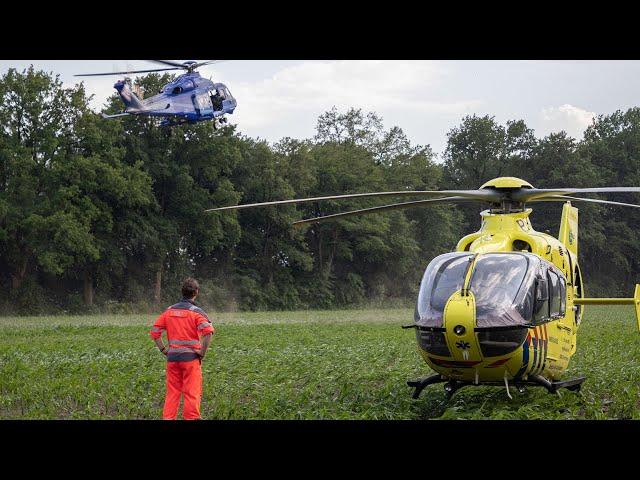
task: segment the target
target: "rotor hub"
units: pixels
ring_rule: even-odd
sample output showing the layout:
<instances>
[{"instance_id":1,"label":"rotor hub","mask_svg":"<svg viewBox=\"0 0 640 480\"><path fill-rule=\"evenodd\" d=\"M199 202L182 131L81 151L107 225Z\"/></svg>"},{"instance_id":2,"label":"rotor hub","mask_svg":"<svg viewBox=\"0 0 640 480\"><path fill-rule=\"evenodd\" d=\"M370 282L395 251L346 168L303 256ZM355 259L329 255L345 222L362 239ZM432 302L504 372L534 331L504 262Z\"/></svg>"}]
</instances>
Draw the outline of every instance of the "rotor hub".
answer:
<instances>
[{"instance_id":1,"label":"rotor hub","mask_svg":"<svg viewBox=\"0 0 640 480\"><path fill-rule=\"evenodd\" d=\"M512 213L525 211L525 202L514 200L511 193L525 189L533 189L534 187L528 182L522 179L515 177L498 177L484 183L479 190L491 190L500 193L500 199L496 201L491 202L491 213Z\"/></svg>"},{"instance_id":2,"label":"rotor hub","mask_svg":"<svg viewBox=\"0 0 640 480\"><path fill-rule=\"evenodd\" d=\"M522 179L515 177L499 177L488 181L481 186L480 189L486 189L491 188L500 190L505 189L518 189L523 188L530 189L534 188L530 183Z\"/></svg>"}]
</instances>

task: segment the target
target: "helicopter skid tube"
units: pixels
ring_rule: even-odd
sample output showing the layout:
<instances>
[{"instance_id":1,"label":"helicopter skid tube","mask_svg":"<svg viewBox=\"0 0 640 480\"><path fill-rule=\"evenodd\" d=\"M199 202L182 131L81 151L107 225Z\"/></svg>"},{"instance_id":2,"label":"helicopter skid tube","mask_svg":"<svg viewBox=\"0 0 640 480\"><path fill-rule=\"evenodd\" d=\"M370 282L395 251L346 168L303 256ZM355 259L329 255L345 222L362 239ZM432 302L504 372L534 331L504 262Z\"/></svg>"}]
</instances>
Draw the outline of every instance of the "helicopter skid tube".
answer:
<instances>
[{"instance_id":1,"label":"helicopter skid tube","mask_svg":"<svg viewBox=\"0 0 640 480\"><path fill-rule=\"evenodd\" d=\"M456 391L466 386L504 386L504 384L497 382L486 382L478 383L449 379L438 374L414 381L408 381L407 385L415 388L411 398L417 399L425 387L432 384L446 382L445 387L445 391L447 398L451 398ZM539 375L533 375L528 377L528 381L514 381L514 386L522 393L524 385L544 387L550 393L554 393L563 388L572 391L579 391L586 377L579 377L572 379L561 381L551 381Z\"/></svg>"},{"instance_id":2,"label":"helicopter skid tube","mask_svg":"<svg viewBox=\"0 0 640 480\"><path fill-rule=\"evenodd\" d=\"M528 379L534 383L534 384L545 387L549 393L553 393L557 392L560 388L566 388L571 391L579 391L586 377L579 377L572 379L561 381L556 381L552 382L545 378L538 375L531 375Z\"/></svg>"},{"instance_id":3,"label":"helicopter skid tube","mask_svg":"<svg viewBox=\"0 0 640 480\"><path fill-rule=\"evenodd\" d=\"M436 374L431 376L421 379L413 381L408 381L407 385L415 388L412 397L413 399L417 399L424 388L432 384L439 383L447 381L447 379L438 374Z\"/></svg>"}]
</instances>

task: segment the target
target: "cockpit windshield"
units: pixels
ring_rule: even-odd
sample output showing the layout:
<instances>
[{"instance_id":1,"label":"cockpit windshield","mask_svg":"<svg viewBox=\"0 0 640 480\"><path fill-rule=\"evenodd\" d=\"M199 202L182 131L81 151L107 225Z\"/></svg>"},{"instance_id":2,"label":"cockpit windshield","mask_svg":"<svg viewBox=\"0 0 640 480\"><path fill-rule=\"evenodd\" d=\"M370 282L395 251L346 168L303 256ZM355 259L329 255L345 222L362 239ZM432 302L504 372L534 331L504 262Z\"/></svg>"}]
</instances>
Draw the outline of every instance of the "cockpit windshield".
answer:
<instances>
[{"instance_id":1,"label":"cockpit windshield","mask_svg":"<svg viewBox=\"0 0 640 480\"><path fill-rule=\"evenodd\" d=\"M427 267L421 283L415 314L415 320L419 325L429 327L442 327L444 307L452 294L463 287L465 275L474 255L467 253L448 253L436 257Z\"/></svg>"},{"instance_id":2,"label":"cockpit windshield","mask_svg":"<svg viewBox=\"0 0 640 480\"><path fill-rule=\"evenodd\" d=\"M497 253L479 255L474 265L468 287L476 301L476 327L518 326L530 323L533 315L535 292L535 279L541 268L540 259L534 255L523 253ZM422 279L416 307L415 320L418 325L426 327L442 327L444 308L451 295L463 288L466 275L475 254L456 252L438 256L429 264Z\"/></svg>"},{"instance_id":3,"label":"cockpit windshield","mask_svg":"<svg viewBox=\"0 0 640 480\"><path fill-rule=\"evenodd\" d=\"M528 324L531 320L534 300L534 279L540 265L539 261L524 254L514 253L481 255L477 260L470 280L469 289L474 295L476 303L476 321L477 327L511 326Z\"/></svg>"}]
</instances>

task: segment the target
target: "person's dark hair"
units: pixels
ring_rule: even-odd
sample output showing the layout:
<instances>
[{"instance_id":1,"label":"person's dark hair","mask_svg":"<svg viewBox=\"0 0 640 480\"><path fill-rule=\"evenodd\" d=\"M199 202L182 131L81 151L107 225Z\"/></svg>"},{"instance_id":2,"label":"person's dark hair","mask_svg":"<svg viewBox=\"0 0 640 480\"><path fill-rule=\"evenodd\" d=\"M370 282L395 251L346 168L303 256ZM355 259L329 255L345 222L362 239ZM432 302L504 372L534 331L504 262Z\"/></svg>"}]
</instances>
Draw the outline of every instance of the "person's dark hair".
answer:
<instances>
[{"instance_id":1,"label":"person's dark hair","mask_svg":"<svg viewBox=\"0 0 640 480\"><path fill-rule=\"evenodd\" d=\"M196 279L189 277L183 281L182 287L181 289L183 297L189 299L193 298L199 290L199 285Z\"/></svg>"}]
</instances>

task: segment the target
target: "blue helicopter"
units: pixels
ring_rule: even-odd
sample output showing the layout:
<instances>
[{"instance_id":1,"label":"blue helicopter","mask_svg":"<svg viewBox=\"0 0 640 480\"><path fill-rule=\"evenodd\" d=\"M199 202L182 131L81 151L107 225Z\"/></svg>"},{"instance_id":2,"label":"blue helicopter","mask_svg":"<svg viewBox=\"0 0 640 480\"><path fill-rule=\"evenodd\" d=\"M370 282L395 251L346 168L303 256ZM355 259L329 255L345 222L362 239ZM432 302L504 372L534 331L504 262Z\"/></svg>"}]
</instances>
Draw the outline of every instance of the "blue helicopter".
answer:
<instances>
[{"instance_id":1,"label":"blue helicopter","mask_svg":"<svg viewBox=\"0 0 640 480\"><path fill-rule=\"evenodd\" d=\"M112 115L103 114L103 118L108 119L131 115L140 115L154 117L162 117L161 125L172 126L187 123L196 123L202 121L214 120L214 127L227 122L225 115L233 113L237 105L236 100L225 85L201 77L196 69L202 66L215 63L215 60L198 63L194 61L189 61L182 63L160 60L152 61L170 66L171 68L104 73L80 74L76 76L126 75L136 73L144 73L186 69L186 73L179 76L172 82L164 86L158 94L143 100L139 90L137 95L132 89L131 82L129 78L116 82L114 86L126 107L123 113Z\"/></svg>"}]
</instances>

